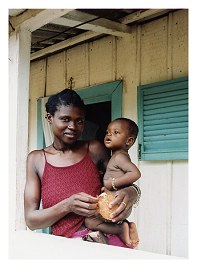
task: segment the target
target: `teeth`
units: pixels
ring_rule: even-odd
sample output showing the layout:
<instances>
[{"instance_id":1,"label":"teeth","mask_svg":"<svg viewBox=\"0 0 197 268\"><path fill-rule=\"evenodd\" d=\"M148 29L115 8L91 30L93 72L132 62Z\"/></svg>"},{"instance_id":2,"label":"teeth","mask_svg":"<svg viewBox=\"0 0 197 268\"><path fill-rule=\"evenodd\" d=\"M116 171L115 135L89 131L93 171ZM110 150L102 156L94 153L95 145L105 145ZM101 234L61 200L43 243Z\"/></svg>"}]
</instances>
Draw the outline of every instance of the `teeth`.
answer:
<instances>
[{"instance_id":1,"label":"teeth","mask_svg":"<svg viewBox=\"0 0 197 268\"><path fill-rule=\"evenodd\" d=\"M64 133L65 135L74 137L75 135L76 134L68 133Z\"/></svg>"}]
</instances>

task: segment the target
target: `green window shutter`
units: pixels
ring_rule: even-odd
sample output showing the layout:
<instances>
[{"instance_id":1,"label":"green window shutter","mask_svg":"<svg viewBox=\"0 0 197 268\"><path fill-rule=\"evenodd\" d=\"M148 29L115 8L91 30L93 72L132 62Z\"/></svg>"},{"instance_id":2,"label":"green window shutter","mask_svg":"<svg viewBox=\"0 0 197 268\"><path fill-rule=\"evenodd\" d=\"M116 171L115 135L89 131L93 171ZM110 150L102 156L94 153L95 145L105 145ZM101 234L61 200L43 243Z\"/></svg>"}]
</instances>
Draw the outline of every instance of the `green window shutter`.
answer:
<instances>
[{"instance_id":1,"label":"green window shutter","mask_svg":"<svg viewBox=\"0 0 197 268\"><path fill-rule=\"evenodd\" d=\"M171 80L148 85L138 86L138 114L139 136L138 140L139 142L139 159L144 160L159 160L188 159L188 78L178 78L180 79Z\"/></svg>"}]
</instances>

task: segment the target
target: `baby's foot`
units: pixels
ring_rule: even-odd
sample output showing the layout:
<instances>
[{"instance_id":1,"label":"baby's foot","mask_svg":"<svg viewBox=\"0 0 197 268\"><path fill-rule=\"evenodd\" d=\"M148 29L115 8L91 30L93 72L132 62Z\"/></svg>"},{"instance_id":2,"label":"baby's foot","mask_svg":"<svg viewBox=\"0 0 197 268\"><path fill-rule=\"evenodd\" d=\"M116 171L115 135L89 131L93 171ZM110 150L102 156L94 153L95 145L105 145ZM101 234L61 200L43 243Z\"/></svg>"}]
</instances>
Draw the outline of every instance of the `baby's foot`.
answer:
<instances>
[{"instance_id":1,"label":"baby's foot","mask_svg":"<svg viewBox=\"0 0 197 268\"><path fill-rule=\"evenodd\" d=\"M130 239L131 243L130 244L132 248L136 248L139 243L139 239L137 230L136 226L134 222L128 222L129 227L129 231Z\"/></svg>"},{"instance_id":2,"label":"baby's foot","mask_svg":"<svg viewBox=\"0 0 197 268\"><path fill-rule=\"evenodd\" d=\"M119 233L119 237L128 247L132 246L129 244L131 244L130 233L129 226L129 222L125 221L121 224L121 232Z\"/></svg>"},{"instance_id":3,"label":"baby's foot","mask_svg":"<svg viewBox=\"0 0 197 268\"><path fill-rule=\"evenodd\" d=\"M99 243L108 244L108 242L107 238L102 232L98 231L93 231L95 232L92 232L88 234L81 238L85 241L91 242L95 242Z\"/></svg>"}]
</instances>

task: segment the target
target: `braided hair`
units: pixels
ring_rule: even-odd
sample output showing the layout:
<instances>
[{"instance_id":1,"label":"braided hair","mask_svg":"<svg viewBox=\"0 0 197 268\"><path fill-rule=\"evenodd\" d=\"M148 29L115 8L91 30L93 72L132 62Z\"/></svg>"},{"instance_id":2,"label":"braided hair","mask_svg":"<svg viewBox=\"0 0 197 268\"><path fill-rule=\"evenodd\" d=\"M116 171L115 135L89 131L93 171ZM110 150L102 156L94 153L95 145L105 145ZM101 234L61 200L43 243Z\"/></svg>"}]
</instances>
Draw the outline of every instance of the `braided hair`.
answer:
<instances>
[{"instance_id":1,"label":"braided hair","mask_svg":"<svg viewBox=\"0 0 197 268\"><path fill-rule=\"evenodd\" d=\"M46 104L45 103L46 112L51 114L53 116L60 106L72 106L77 107L81 109L85 112L85 105L83 101L79 95L74 90L67 88L54 95L50 96Z\"/></svg>"}]
</instances>

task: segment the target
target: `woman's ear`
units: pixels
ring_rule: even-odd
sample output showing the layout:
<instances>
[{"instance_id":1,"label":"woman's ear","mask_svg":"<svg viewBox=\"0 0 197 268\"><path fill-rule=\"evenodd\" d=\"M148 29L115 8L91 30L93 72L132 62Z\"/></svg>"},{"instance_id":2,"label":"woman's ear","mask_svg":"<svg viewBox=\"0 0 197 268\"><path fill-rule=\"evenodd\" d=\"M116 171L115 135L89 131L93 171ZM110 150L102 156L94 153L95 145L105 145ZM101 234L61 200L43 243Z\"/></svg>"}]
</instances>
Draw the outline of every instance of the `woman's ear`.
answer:
<instances>
[{"instance_id":1,"label":"woman's ear","mask_svg":"<svg viewBox=\"0 0 197 268\"><path fill-rule=\"evenodd\" d=\"M45 117L47 120L50 125L52 121L52 115L49 113L47 113Z\"/></svg>"}]
</instances>

